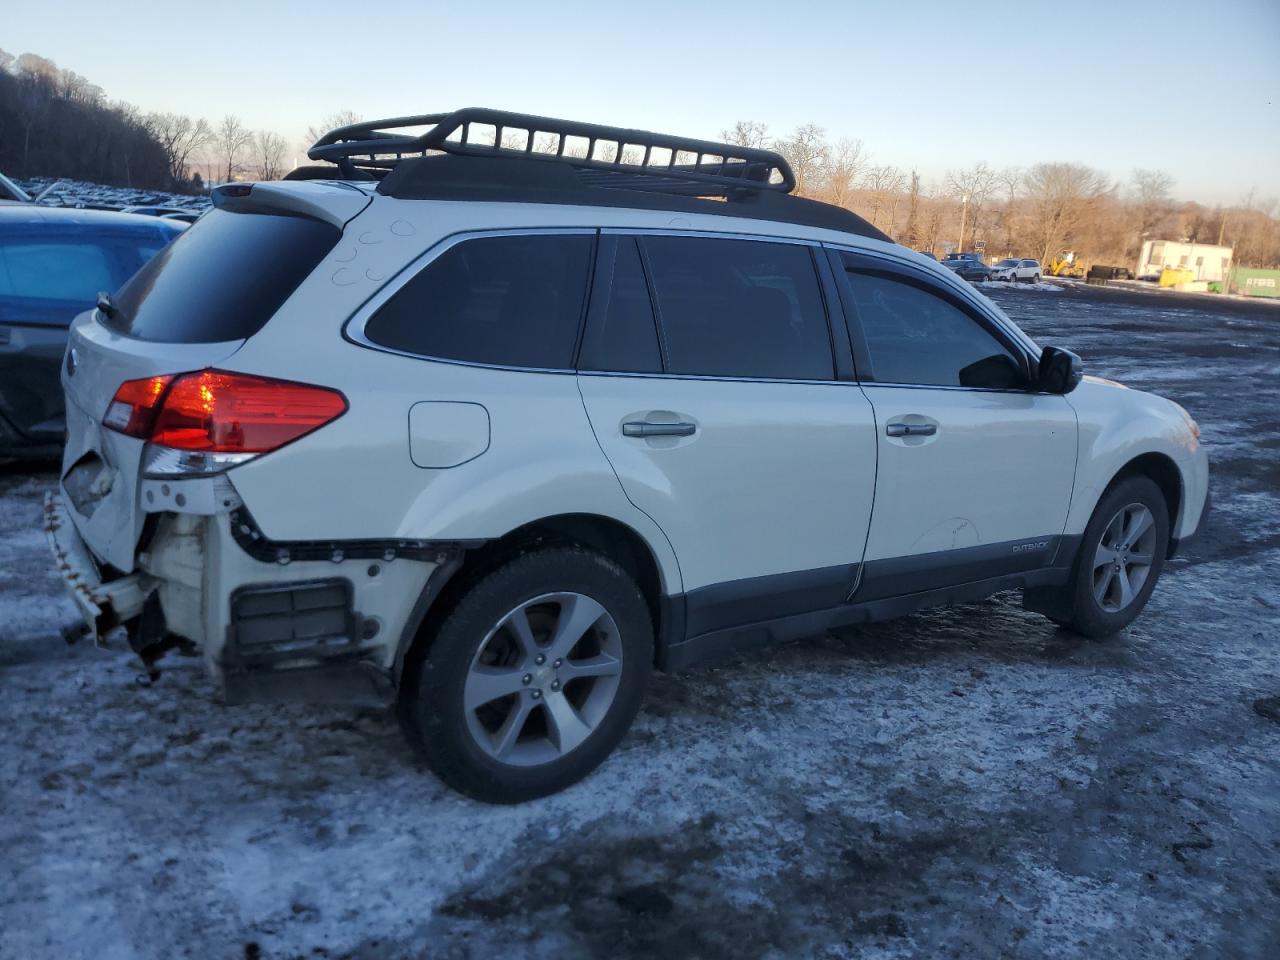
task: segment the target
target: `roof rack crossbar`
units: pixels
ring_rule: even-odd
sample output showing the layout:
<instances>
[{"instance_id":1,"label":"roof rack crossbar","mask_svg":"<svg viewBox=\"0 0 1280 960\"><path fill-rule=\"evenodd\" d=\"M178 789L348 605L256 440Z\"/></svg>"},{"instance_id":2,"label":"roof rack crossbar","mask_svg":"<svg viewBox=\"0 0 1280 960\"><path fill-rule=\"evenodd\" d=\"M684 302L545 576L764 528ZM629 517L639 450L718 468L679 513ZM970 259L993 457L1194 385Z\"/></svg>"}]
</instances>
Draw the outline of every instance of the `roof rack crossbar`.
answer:
<instances>
[{"instance_id":1,"label":"roof rack crossbar","mask_svg":"<svg viewBox=\"0 0 1280 960\"><path fill-rule=\"evenodd\" d=\"M364 122L338 128L325 134L307 152L312 160L335 162L344 176L357 176L356 168L391 169L406 157L438 152L466 156L519 156L567 163L584 170L622 171L629 176L671 178L681 181L682 188L691 183L705 185L704 193L709 195L745 189L790 193L797 184L787 160L777 152L649 132L480 108L465 108L458 111ZM526 141L523 149L504 145L504 134L511 129L525 131ZM585 157L566 153L571 137L587 141ZM473 125L493 127L493 142L477 142ZM555 137L554 152L536 148L539 134ZM596 156L598 143L612 144L615 152L611 160ZM643 148L643 157L637 162L627 156L627 148ZM396 131L427 126L427 131L414 135ZM666 162L654 161L654 151L667 150ZM692 156L693 163L677 162L682 154Z\"/></svg>"}]
</instances>

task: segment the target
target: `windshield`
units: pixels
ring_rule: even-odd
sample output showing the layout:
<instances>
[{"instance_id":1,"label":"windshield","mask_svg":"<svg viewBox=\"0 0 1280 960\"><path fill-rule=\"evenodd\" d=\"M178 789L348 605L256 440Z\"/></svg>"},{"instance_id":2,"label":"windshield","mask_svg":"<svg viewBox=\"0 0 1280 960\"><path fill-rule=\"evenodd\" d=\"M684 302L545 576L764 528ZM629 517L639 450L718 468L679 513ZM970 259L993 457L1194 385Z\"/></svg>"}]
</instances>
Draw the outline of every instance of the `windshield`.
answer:
<instances>
[{"instance_id":1,"label":"windshield","mask_svg":"<svg viewBox=\"0 0 1280 960\"><path fill-rule=\"evenodd\" d=\"M1001 261L996 265L1001 267L1014 266L1018 266L1019 260L1007 258Z\"/></svg>"}]
</instances>

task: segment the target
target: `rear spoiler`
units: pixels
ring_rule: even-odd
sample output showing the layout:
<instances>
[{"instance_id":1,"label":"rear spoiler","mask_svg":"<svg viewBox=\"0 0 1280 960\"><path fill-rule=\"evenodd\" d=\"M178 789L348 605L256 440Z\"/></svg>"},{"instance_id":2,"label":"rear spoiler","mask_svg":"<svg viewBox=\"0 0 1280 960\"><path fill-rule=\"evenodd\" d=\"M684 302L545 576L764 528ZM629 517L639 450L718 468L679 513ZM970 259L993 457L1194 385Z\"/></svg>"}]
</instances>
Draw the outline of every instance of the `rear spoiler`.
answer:
<instances>
[{"instance_id":1,"label":"rear spoiler","mask_svg":"<svg viewBox=\"0 0 1280 960\"><path fill-rule=\"evenodd\" d=\"M363 190L342 183L294 182L231 183L216 187L211 192L211 199L215 208L232 212L285 214L310 217L333 225L341 229L372 202L372 196Z\"/></svg>"}]
</instances>

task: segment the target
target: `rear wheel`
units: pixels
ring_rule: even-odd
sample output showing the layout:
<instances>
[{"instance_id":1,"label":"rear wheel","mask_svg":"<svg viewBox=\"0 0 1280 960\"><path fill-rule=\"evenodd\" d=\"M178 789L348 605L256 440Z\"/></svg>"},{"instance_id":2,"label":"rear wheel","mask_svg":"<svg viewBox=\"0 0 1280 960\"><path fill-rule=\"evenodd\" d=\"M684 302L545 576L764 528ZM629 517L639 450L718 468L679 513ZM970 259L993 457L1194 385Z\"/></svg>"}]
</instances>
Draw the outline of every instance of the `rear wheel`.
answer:
<instances>
[{"instance_id":1,"label":"rear wheel","mask_svg":"<svg viewBox=\"0 0 1280 960\"><path fill-rule=\"evenodd\" d=\"M1041 276L1037 273L1037 274L1033 275L1032 282L1034 284L1039 284L1041 280Z\"/></svg>"},{"instance_id":2,"label":"rear wheel","mask_svg":"<svg viewBox=\"0 0 1280 960\"><path fill-rule=\"evenodd\" d=\"M634 582L618 565L599 555L574 546L534 550L503 564L471 586L445 618L413 684L402 694L401 714L413 743L442 780L465 794L487 802L517 803L561 790L590 773L622 739L639 708L653 656L653 630L647 604Z\"/></svg>"}]
</instances>

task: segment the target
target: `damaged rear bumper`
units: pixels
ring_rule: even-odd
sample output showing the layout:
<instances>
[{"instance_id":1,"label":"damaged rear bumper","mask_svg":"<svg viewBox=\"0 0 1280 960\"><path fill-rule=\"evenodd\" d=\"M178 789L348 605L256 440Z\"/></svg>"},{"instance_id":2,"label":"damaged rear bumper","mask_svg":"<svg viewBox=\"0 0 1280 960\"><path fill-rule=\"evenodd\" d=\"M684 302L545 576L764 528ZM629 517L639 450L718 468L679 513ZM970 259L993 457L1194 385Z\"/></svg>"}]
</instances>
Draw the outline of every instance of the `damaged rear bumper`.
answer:
<instances>
[{"instance_id":1,"label":"damaged rear bumper","mask_svg":"<svg viewBox=\"0 0 1280 960\"><path fill-rule=\"evenodd\" d=\"M44 528L56 566L84 622L83 634L92 637L96 645L105 646L105 637L109 631L140 615L148 597L156 587L156 581L144 573L137 573L104 582L100 568L82 539L71 518L64 496L60 493L47 493L44 508Z\"/></svg>"},{"instance_id":2,"label":"damaged rear bumper","mask_svg":"<svg viewBox=\"0 0 1280 960\"><path fill-rule=\"evenodd\" d=\"M175 646L199 655L227 703L298 701L385 705L394 698L397 672L405 647L422 614L414 604L438 569L445 580L455 567L461 546L401 541L274 542L263 535L224 478L225 489L219 497L202 496L196 480L170 482L159 492L173 495L181 482L182 498L168 497L135 549L134 569L125 575L97 557L75 523L75 507L64 490L46 496L43 523L55 563L84 623L63 633L70 642L89 635L104 649L109 631L125 626L128 640L110 647L136 653L152 677L160 675L155 662Z\"/></svg>"}]
</instances>

